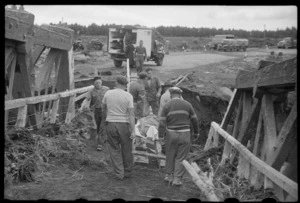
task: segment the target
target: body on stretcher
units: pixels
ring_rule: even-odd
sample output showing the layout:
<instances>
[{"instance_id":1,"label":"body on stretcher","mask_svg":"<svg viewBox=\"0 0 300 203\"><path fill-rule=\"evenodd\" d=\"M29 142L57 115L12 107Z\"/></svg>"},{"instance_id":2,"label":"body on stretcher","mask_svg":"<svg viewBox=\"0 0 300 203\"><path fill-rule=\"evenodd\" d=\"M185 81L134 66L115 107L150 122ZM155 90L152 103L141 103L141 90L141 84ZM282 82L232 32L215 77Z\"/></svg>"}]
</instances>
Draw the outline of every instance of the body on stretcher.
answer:
<instances>
[{"instance_id":1,"label":"body on stretcher","mask_svg":"<svg viewBox=\"0 0 300 203\"><path fill-rule=\"evenodd\" d=\"M165 155L162 154L161 151L162 148L160 143L160 139L158 139L157 130L154 126L150 126L148 130L147 131L147 137L143 136L140 132L137 126L138 126L139 122L135 127L135 138L133 139L132 146L134 158L134 162L137 162L149 164L149 157L157 158L159 166L159 167L164 166L165 166Z\"/></svg>"}]
</instances>

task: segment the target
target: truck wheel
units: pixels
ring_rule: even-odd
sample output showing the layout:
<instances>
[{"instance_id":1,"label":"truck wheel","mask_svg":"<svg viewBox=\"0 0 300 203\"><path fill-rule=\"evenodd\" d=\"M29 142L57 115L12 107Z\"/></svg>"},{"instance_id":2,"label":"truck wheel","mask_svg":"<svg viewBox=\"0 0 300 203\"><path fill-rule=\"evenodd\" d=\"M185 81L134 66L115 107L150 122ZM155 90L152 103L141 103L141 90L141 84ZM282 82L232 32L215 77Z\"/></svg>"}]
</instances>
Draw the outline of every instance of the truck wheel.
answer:
<instances>
[{"instance_id":1,"label":"truck wheel","mask_svg":"<svg viewBox=\"0 0 300 203\"><path fill-rule=\"evenodd\" d=\"M114 60L114 63L115 67L121 67L122 66L122 62L124 61L118 60Z\"/></svg>"},{"instance_id":2,"label":"truck wheel","mask_svg":"<svg viewBox=\"0 0 300 203\"><path fill-rule=\"evenodd\" d=\"M244 53L246 50L246 48L243 48Z\"/></svg>"},{"instance_id":3,"label":"truck wheel","mask_svg":"<svg viewBox=\"0 0 300 203\"><path fill-rule=\"evenodd\" d=\"M285 45L285 49L288 49L288 47L289 46Z\"/></svg>"}]
</instances>

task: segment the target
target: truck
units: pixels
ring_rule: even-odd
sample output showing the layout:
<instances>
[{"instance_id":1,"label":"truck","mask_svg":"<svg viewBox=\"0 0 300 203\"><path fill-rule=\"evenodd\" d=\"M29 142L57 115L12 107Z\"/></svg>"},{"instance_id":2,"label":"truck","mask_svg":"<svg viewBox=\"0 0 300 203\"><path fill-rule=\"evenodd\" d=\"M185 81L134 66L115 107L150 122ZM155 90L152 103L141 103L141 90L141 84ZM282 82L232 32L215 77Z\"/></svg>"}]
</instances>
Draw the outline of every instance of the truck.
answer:
<instances>
[{"instance_id":1,"label":"truck","mask_svg":"<svg viewBox=\"0 0 300 203\"><path fill-rule=\"evenodd\" d=\"M296 40L291 37L287 37L282 40L283 41L278 42L277 47L278 48L285 48L285 49L297 47L297 40Z\"/></svg>"},{"instance_id":2,"label":"truck","mask_svg":"<svg viewBox=\"0 0 300 203\"><path fill-rule=\"evenodd\" d=\"M164 48L166 43L164 37L156 30L151 28L136 26L123 26L119 28L109 28L108 39L108 43L107 50L111 57L114 62L115 67L121 67L123 61L126 61L125 49L128 44L132 44L135 47L139 46L139 41L143 39L143 45L146 49L147 56L145 57L145 61L154 61L158 66L162 66L165 53Z\"/></svg>"},{"instance_id":3,"label":"truck","mask_svg":"<svg viewBox=\"0 0 300 203\"><path fill-rule=\"evenodd\" d=\"M227 35L215 35L212 40L212 41L209 45L210 49L212 49L222 51L240 51L238 50L246 51L246 48L247 50L249 44L249 40L247 39L235 39L234 35L229 34Z\"/></svg>"}]
</instances>

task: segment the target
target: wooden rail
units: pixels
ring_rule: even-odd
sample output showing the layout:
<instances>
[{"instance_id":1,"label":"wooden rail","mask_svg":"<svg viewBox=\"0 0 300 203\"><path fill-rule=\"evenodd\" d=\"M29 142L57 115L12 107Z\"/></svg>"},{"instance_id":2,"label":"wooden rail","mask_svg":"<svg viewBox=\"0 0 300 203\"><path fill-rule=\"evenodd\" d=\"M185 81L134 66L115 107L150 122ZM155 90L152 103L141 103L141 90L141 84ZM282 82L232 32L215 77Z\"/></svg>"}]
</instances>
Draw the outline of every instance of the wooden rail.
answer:
<instances>
[{"instance_id":1,"label":"wooden rail","mask_svg":"<svg viewBox=\"0 0 300 203\"><path fill-rule=\"evenodd\" d=\"M250 176L258 176L257 172L261 173L260 176L260 180L264 180L262 176L262 173L265 177L265 182L268 182L272 184L276 184L280 188L285 191L289 194L287 200L296 201L298 200L298 184L281 173L257 157L252 153L242 144L232 136L223 129L216 123L212 121L211 128L209 137L214 137L214 140L218 140L217 136L221 135L225 140L226 144L228 144L236 149L240 155L239 160L238 171L238 175L244 177L247 179L253 178ZM214 143L214 146L217 146L217 143ZM255 180L254 183L255 185Z\"/></svg>"},{"instance_id":2,"label":"wooden rail","mask_svg":"<svg viewBox=\"0 0 300 203\"><path fill-rule=\"evenodd\" d=\"M51 109L51 113L49 115L50 119L50 123L55 123L56 119L56 115L58 111L59 104L60 98L71 97L74 99L69 101L74 103L74 102L79 100L85 97L87 92L94 87L93 86L93 85L86 87L72 90L58 93L54 94L38 96L34 97L30 97L5 101L5 111L18 108L18 115L16 125L18 127L24 127L26 123L27 111L27 105L30 104L36 104L48 101L54 101L53 105ZM69 105L68 108L66 120L65 122L68 124L75 115L71 112L75 112L70 108L74 107L74 105ZM76 97L76 94L81 94L79 93L84 93L80 95Z\"/></svg>"}]
</instances>

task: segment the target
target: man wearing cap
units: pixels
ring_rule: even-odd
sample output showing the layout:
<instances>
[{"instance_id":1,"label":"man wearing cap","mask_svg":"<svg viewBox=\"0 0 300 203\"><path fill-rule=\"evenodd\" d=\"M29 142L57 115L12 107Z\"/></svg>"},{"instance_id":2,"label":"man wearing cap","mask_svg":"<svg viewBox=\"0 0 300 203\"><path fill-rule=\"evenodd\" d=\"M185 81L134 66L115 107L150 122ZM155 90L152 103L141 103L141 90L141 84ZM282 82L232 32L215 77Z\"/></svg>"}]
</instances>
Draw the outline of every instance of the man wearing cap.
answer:
<instances>
[{"instance_id":1,"label":"man wearing cap","mask_svg":"<svg viewBox=\"0 0 300 203\"><path fill-rule=\"evenodd\" d=\"M161 113L161 109L162 111L163 106L171 100L171 97L169 89L174 86L173 85L171 82L167 81L163 86L165 86L163 87L167 89L165 91L162 95L160 99L160 102L158 114L159 116ZM182 97L181 95L181 99L183 99Z\"/></svg>"},{"instance_id":2,"label":"man wearing cap","mask_svg":"<svg viewBox=\"0 0 300 203\"><path fill-rule=\"evenodd\" d=\"M104 86L102 86L102 82L101 77L98 77L98 76L93 79L94 83L94 88L90 90L87 94L86 99L88 101L90 101L90 110L94 112L94 120L96 124L96 130L98 145L97 149L100 151L102 150L102 145L101 147L100 140L101 140L99 136L105 136L102 134L100 134L101 127L99 126L103 126L102 122L103 124L104 119L102 119L103 115L102 114L102 100L104 96L104 95L109 89L108 87Z\"/></svg>"},{"instance_id":3,"label":"man wearing cap","mask_svg":"<svg viewBox=\"0 0 300 203\"><path fill-rule=\"evenodd\" d=\"M159 99L161 95L161 91L162 89L158 78L152 75L152 68L150 68L150 67L146 69L147 77L147 81L144 83L146 92L146 100L151 107L152 109L153 115L154 113L157 117L158 116L159 104Z\"/></svg>"},{"instance_id":4,"label":"man wearing cap","mask_svg":"<svg viewBox=\"0 0 300 203\"><path fill-rule=\"evenodd\" d=\"M131 83L130 86L130 93L131 93L133 97L134 107L135 116L136 120L139 119L144 116L143 109L144 111L145 95L145 90L144 83L147 77L147 74L144 72L142 72L138 74L139 78L138 80Z\"/></svg>"},{"instance_id":5,"label":"man wearing cap","mask_svg":"<svg viewBox=\"0 0 300 203\"><path fill-rule=\"evenodd\" d=\"M133 97L130 93L125 91L128 82L126 77L119 75L116 79L116 85L115 89L107 91L103 99L103 108L106 113L106 129L107 135L108 149L110 156L111 162L116 178L122 181L124 177L130 177L133 165L132 140L135 134L134 133L135 126L134 119L134 114Z\"/></svg>"},{"instance_id":6,"label":"man wearing cap","mask_svg":"<svg viewBox=\"0 0 300 203\"><path fill-rule=\"evenodd\" d=\"M166 164L165 168L166 176L164 180L170 182L174 185L182 185L181 179L185 171L182 162L186 158L191 146L191 139L190 124L192 124L194 132L194 136L198 138L199 134L198 120L192 105L188 102L180 98L182 91L179 87L175 87L170 88L171 99L162 109L160 119L159 130L159 137L163 138L165 130L166 132L166 136L165 140L166 146Z\"/></svg>"},{"instance_id":7,"label":"man wearing cap","mask_svg":"<svg viewBox=\"0 0 300 203\"><path fill-rule=\"evenodd\" d=\"M140 45L135 48L135 58L137 70L138 73L143 71L143 65L144 61L147 56L146 49L143 45L143 41L141 40L140 40L139 44Z\"/></svg>"}]
</instances>

